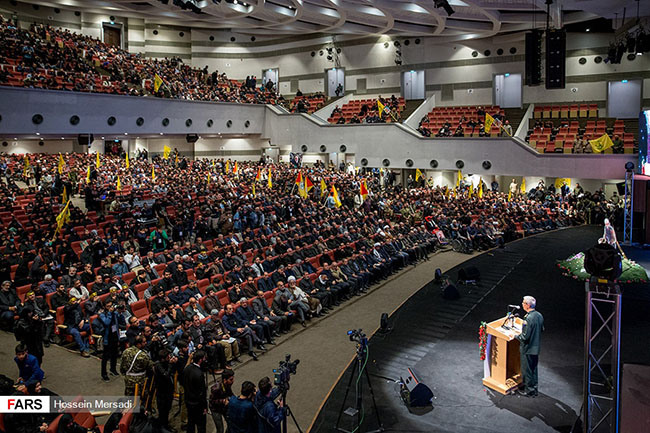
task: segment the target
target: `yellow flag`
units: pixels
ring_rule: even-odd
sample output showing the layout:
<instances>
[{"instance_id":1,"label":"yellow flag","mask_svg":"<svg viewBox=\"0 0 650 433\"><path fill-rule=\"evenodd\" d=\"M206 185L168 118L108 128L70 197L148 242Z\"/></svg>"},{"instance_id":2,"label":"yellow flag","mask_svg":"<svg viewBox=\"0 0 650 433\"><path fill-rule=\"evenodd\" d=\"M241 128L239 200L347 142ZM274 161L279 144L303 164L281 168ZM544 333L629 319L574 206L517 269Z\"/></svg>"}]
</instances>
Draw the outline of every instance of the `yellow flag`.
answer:
<instances>
[{"instance_id":1,"label":"yellow flag","mask_svg":"<svg viewBox=\"0 0 650 433\"><path fill-rule=\"evenodd\" d=\"M480 179L479 184L478 196L481 200L483 197L483 183L482 179Z\"/></svg>"},{"instance_id":2,"label":"yellow flag","mask_svg":"<svg viewBox=\"0 0 650 433\"><path fill-rule=\"evenodd\" d=\"M156 178L155 173L155 168L156 167L152 166L152 173L151 175L152 181L155 181Z\"/></svg>"},{"instance_id":3,"label":"yellow flag","mask_svg":"<svg viewBox=\"0 0 650 433\"><path fill-rule=\"evenodd\" d=\"M611 139L608 134L603 134L600 138L593 140L588 140L592 148L594 153L600 153L607 149L612 147L613 143Z\"/></svg>"},{"instance_id":4,"label":"yellow flag","mask_svg":"<svg viewBox=\"0 0 650 433\"><path fill-rule=\"evenodd\" d=\"M211 175L208 171L207 178L207 185L210 185L211 179Z\"/></svg>"},{"instance_id":5,"label":"yellow flag","mask_svg":"<svg viewBox=\"0 0 650 433\"><path fill-rule=\"evenodd\" d=\"M63 168L65 164L61 152L59 155L58 170L58 172L61 176L63 172Z\"/></svg>"},{"instance_id":6,"label":"yellow flag","mask_svg":"<svg viewBox=\"0 0 650 433\"><path fill-rule=\"evenodd\" d=\"M129 169L130 167L130 165L128 153L126 153L125 163L126 169Z\"/></svg>"},{"instance_id":7,"label":"yellow flag","mask_svg":"<svg viewBox=\"0 0 650 433\"><path fill-rule=\"evenodd\" d=\"M154 92L158 92L159 89L163 83L163 81L161 77L157 74L155 74L154 81Z\"/></svg>"},{"instance_id":8,"label":"yellow flag","mask_svg":"<svg viewBox=\"0 0 650 433\"><path fill-rule=\"evenodd\" d=\"M304 199L308 198L305 190L304 181L302 181L298 183L298 188L299 196Z\"/></svg>"},{"instance_id":9,"label":"yellow flag","mask_svg":"<svg viewBox=\"0 0 650 433\"><path fill-rule=\"evenodd\" d=\"M122 191L122 187L121 183L120 178L121 177L117 176L117 180L116 189L118 192L121 191Z\"/></svg>"},{"instance_id":10,"label":"yellow flag","mask_svg":"<svg viewBox=\"0 0 650 433\"><path fill-rule=\"evenodd\" d=\"M421 171L419 170L421 169L416 169L416 182L419 181L419 178L424 177Z\"/></svg>"},{"instance_id":11,"label":"yellow flag","mask_svg":"<svg viewBox=\"0 0 650 433\"><path fill-rule=\"evenodd\" d=\"M166 161L169 157L171 152L171 148L165 145L163 149L163 157Z\"/></svg>"},{"instance_id":12,"label":"yellow flag","mask_svg":"<svg viewBox=\"0 0 650 433\"><path fill-rule=\"evenodd\" d=\"M473 195L473 191L474 187L473 186L473 181L470 185L470 187L468 191L468 198L471 198Z\"/></svg>"},{"instance_id":13,"label":"yellow flag","mask_svg":"<svg viewBox=\"0 0 650 433\"><path fill-rule=\"evenodd\" d=\"M23 174L26 178L27 177L30 166L29 158L26 155L24 158L24 167Z\"/></svg>"},{"instance_id":14,"label":"yellow flag","mask_svg":"<svg viewBox=\"0 0 650 433\"><path fill-rule=\"evenodd\" d=\"M253 182L252 185L252 195L255 196L256 196L256 189L255 182Z\"/></svg>"},{"instance_id":15,"label":"yellow flag","mask_svg":"<svg viewBox=\"0 0 650 433\"><path fill-rule=\"evenodd\" d=\"M52 240L54 241L65 223L67 223L70 219L70 209L69 211L70 200L68 200L64 208L59 214L56 218L56 227L54 235Z\"/></svg>"},{"instance_id":16,"label":"yellow flag","mask_svg":"<svg viewBox=\"0 0 650 433\"><path fill-rule=\"evenodd\" d=\"M267 184L269 189L273 188L272 187L272 175L271 168L269 168L268 173L268 182Z\"/></svg>"},{"instance_id":17,"label":"yellow flag","mask_svg":"<svg viewBox=\"0 0 650 433\"><path fill-rule=\"evenodd\" d=\"M525 178L526 177L522 178L522 182L520 187L520 191L522 194L526 194L526 183Z\"/></svg>"},{"instance_id":18,"label":"yellow flag","mask_svg":"<svg viewBox=\"0 0 650 433\"><path fill-rule=\"evenodd\" d=\"M379 99L378 98L377 103L379 112L379 116L381 116L385 109L385 108L384 104L381 103Z\"/></svg>"},{"instance_id":19,"label":"yellow flag","mask_svg":"<svg viewBox=\"0 0 650 433\"><path fill-rule=\"evenodd\" d=\"M320 184L321 194L321 198L324 196L327 190L327 186L323 179L321 179Z\"/></svg>"},{"instance_id":20,"label":"yellow flag","mask_svg":"<svg viewBox=\"0 0 650 433\"><path fill-rule=\"evenodd\" d=\"M89 165L87 169L86 179L86 183L90 183L91 178L90 180L91 169Z\"/></svg>"},{"instance_id":21,"label":"yellow flag","mask_svg":"<svg viewBox=\"0 0 650 433\"><path fill-rule=\"evenodd\" d=\"M62 203L67 203L68 201L68 196L66 186L64 186L62 194Z\"/></svg>"},{"instance_id":22,"label":"yellow flag","mask_svg":"<svg viewBox=\"0 0 650 433\"><path fill-rule=\"evenodd\" d=\"M457 176L456 187L458 188L460 186L460 182L462 178L462 175L461 170L458 170Z\"/></svg>"},{"instance_id":23,"label":"yellow flag","mask_svg":"<svg viewBox=\"0 0 650 433\"><path fill-rule=\"evenodd\" d=\"M486 113L485 116L484 132L486 133L490 133L492 126L495 120L490 114Z\"/></svg>"},{"instance_id":24,"label":"yellow flag","mask_svg":"<svg viewBox=\"0 0 650 433\"><path fill-rule=\"evenodd\" d=\"M178 153L176 153L175 158L175 164L178 165L179 159Z\"/></svg>"},{"instance_id":25,"label":"yellow flag","mask_svg":"<svg viewBox=\"0 0 650 433\"><path fill-rule=\"evenodd\" d=\"M229 160L227 161L226 162L226 169L225 167L226 174L230 172L230 160Z\"/></svg>"},{"instance_id":26,"label":"yellow flag","mask_svg":"<svg viewBox=\"0 0 650 433\"><path fill-rule=\"evenodd\" d=\"M558 189L562 187L565 182L566 184L566 185L570 187L571 185L571 178L556 178L555 183L555 187Z\"/></svg>"},{"instance_id":27,"label":"yellow flag","mask_svg":"<svg viewBox=\"0 0 650 433\"><path fill-rule=\"evenodd\" d=\"M510 202L512 198L512 191L509 191L508 196L508 197L507 201Z\"/></svg>"},{"instance_id":28,"label":"yellow flag","mask_svg":"<svg viewBox=\"0 0 650 433\"><path fill-rule=\"evenodd\" d=\"M338 193L334 185L333 184L332 189L333 197L336 207L341 207L342 205L341 201L340 201Z\"/></svg>"},{"instance_id":29,"label":"yellow flag","mask_svg":"<svg viewBox=\"0 0 650 433\"><path fill-rule=\"evenodd\" d=\"M97 152L96 155L96 168L99 168L101 164L100 159L99 152Z\"/></svg>"}]
</instances>

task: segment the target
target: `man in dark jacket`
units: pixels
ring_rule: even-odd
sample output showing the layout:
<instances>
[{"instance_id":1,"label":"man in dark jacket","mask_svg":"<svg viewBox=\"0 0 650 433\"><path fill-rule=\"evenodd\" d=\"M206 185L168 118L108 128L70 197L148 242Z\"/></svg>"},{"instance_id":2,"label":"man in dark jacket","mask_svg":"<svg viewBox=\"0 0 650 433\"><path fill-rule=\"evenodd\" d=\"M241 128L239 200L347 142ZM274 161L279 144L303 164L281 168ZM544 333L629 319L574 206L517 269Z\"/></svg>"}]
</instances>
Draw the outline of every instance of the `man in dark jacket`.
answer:
<instances>
[{"instance_id":1,"label":"man in dark jacket","mask_svg":"<svg viewBox=\"0 0 650 433\"><path fill-rule=\"evenodd\" d=\"M20 301L15 292L11 287L11 281L4 281L0 289L0 326L5 330L13 330L14 316L17 315L20 304Z\"/></svg>"},{"instance_id":2,"label":"man in dark jacket","mask_svg":"<svg viewBox=\"0 0 650 433\"><path fill-rule=\"evenodd\" d=\"M253 330L258 337L270 344L275 344L272 337L271 332L272 324L263 320L263 318L258 316L250 305L246 298L241 298L240 306L235 313L240 319L244 323Z\"/></svg>"},{"instance_id":3,"label":"man in dark jacket","mask_svg":"<svg viewBox=\"0 0 650 433\"><path fill-rule=\"evenodd\" d=\"M174 392L174 380L173 378L176 367L177 358L170 353L168 349L164 348L159 351L159 361L154 364L154 382L156 386L156 398L158 413L158 421L162 427L172 431L169 425L169 413L172 407Z\"/></svg>"},{"instance_id":4,"label":"man in dark jacket","mask_svg":"<svg viewBox=\"0 0 650 433\"><path fill-rule=\"evenodd\" d=\"M224 419L227 415L229 399L234 395L232 391L232 385L234 382L235 373L231 370L224 370L221 376L221 380L216 382L211 388L210 398L209 399L209 405L217 433L223 433L227 430L224 427Z\"/></svg>"},{"instance_id":5,"label":"man in dark jacket","mask_svg":"<svg viewBox=\"0 0 650 433\"><path fill-rule=\"evenodd\" d=\"M525 296L522 302L522 306L526 313L523 320L522 332L516 337L520 343L521 367L525 390L519 394L529 397L536 397L538 394L538 361L540 349L541 334L544 329L544 320L542 314L536 311L536 301L534 297L530 296Z\"/></svg>"},{"instance_id":6,"label":"man in dark jacket","mask_svg":"<svg viewBox=\"0 0 650 433\"><path fill-rule=\"evenodd\" d=\"M243 382L240 395L230 397L228 405L228 409L229 429L230 433L258 433L257 416L253 402L256 390L254 384L249 381Z\"/></svg>"},{"instance_id":7,"label":"man in dark jacket","mask_svg":"<svg viewBox=\"0 0 650 433\"><path fill-rule=\"evenodd\" d=\"M222 318L222 323L228 331L231 336L246 342L246 346L248 350L248 354L255 360L258 360L257 356L253 350L255 344L258 346L259 350L263 351L267 350L263 345L261 340L250 327L247 326L235 313L233 304L228 304L225 308L225 313Z\"/></svg>"},{"instance_id":8,"label":"man in dark jacket","mask_svg":"<svg viewBox=\"0 0 650 433\"><path fill-rule=\"evenodd\" d=\"M89 348L88 339L81 336L81 332L87 332L90 330L90 326L84 317L77 299L73 297L64 308L64 323L67 327L67 332L72 335L78 345L80 352L83 357L89 357Z\"/></svg>"},{"instance_id":9,"label":"man in dark jacket","mask_svg":"<svg viewBox=\"0 0 650 433\"><path fill-rule=\"evenodd\" d=\"M185 392L185 403L187 410L188 417L187 426L187 433L206 433L207 397L207 385L202 366L206 358L206 354L203 350L198 350L191 355L190 362L183 371L183 385Z\"/></svg>"},{"instance_id":10,"label":"man in dark jacket","mask_svg":"<svg viewBox=\"0 0 650 433\"><path fill-rule=\"evenodd\" d=\"M250 301L250 305L259 319L272 325L272 334L275 336L279 336L279 332L287 333L290 326L287 316L278 316L270 309L265 298L263 290L257 290L257 296Z\"/></svg>"},{"instance_id":11,"label":"man in dark jacket","mask_svg":"<svg viewBox=\"0 0 650 433\"><path fill-rule=\"evenodd\" d=\"M120 329L126 329L126 321L123 313L112 301L107 301L104 306L104 311L99 314L99 318L103 325L103 333L102 337L103 349L101 365L101 376L104 381L109 381L106 367L110 360L110 371L113 376L118 376L119 374L116 369L118 352L119 334Z\"/></svg>"},{"instance_id":12,"label":"man in dark jacket","mask_svg":"<svg viewBox=\"0 0 650 433\"><path fill-rule=\"evenodd\" d=\"M258 384L259 389L255 398L255 405L258 415L258 433L281 433L282 420L287 416L283 406L283 401L279 400L277 404L274 401L278 396L280 392L278 388L273 388L271 381L268 377L263 377Z\"/></svg>"}]
</instances>

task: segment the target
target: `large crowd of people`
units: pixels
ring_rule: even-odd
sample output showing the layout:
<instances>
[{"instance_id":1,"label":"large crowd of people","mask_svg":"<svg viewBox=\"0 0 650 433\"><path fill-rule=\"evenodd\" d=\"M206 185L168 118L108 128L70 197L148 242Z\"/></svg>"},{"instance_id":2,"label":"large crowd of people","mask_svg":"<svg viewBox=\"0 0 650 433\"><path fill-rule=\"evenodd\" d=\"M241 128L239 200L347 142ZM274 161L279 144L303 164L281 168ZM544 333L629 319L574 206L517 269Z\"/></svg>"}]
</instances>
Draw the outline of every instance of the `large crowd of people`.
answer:
<instances>
[{"instance_id":1,"label":"large crowd of people","mask_svg":"<svg viewBox=\"0 0 650 433\"><path fill-rule=\"evenodd\" d=\"M77 348L84 357L94 350L101 352L102 364L98 377L109 382L111 375L124 377L126 395L133 395L151 376L160 390L156 398L160 422L167 426L170 402L178 382L187 410L181 414L183 424L204 426L205 418L191 382L197 378L188 366L195 365L223 376L223 384L232 379L232 368L244 353L255 361L278 336L332 310L350 298L363 293L398 270L426 259L448 240L471 250L499 247L519 237L567 226L620 218L620 205L605 198L602 190L591 194L576 185L574 189L539 185L522 195L514 181L505 194L496 183L479 187L460 180L456 188L433 186L429 180L408 178L403 187L390 170L353 170L321 166L297 168L262 161L190 160L175 154L150 159L143 153L131 157L128 166L124 156L85 154L47 155L1 155L0 228L0 318L3 329L14 332L21 346L16 352L23 392L42 379L43 364L47 365L47 346L56 341ZM270 414L275 406L267 380L261 382L258 389L249 381L237 397L224 385L213 389L210 404L215 422L250 423L252 404L267 405Z\"/></svg>"},{"instance_id":2,"label":"large crowd of people","mask_svg":"<svg viewBox=\"0 0 650 433\"><path fill-rule=\"evenodd\" d=\"M200 69L186 64L179 58L149 59L138 53L132 53L85 35L45 25L34 24L29 30L19 28L15 23L0 16L0 84L45 89L117 94L138 96L151 95L166 98L245 103L276 104L282 102L282 97L271 89L250 85L251 79L243 83L228 79L225 73L209 72L207 67ZM156 85L156 77L160 78L160 85Z\"/></svg>"}]
</instances>

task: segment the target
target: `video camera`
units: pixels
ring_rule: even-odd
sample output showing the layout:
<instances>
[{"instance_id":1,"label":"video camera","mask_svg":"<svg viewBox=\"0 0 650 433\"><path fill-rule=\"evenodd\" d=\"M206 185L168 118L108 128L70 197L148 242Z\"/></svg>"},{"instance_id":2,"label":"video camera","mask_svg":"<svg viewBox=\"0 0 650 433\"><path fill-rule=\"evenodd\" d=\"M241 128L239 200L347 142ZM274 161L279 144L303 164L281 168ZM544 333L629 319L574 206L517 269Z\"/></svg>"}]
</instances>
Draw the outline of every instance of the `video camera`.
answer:
<instances>
[{"instance_id":1,"label":"video camera","mask_svg":"<svg viewBox=\"0 0 650 433\"><path fill-rule=\"evenodd\" d=\"M297 366L300 362L299 358L291 362L291 356L292 355L288 354L285 356L285 360L280 360L278 368L273 370L274 376L274 385L277 386L282 393L286 393L290 387L289 380L290 382L290 375L296 374L297 370Z\"/></svg>"},{"instance_id":2,"label":"video camera","mask_svg":"<svg viewBox=\"0 0 650 433\"><path fill-rule=\"evenodd\" d=\"M347 333L349 337L350 341L356 342L360 344L361 345L367 345L368 341L367 335L362 332L362 328L357 330L348 330Z\"/></svg>"}]
</instances>

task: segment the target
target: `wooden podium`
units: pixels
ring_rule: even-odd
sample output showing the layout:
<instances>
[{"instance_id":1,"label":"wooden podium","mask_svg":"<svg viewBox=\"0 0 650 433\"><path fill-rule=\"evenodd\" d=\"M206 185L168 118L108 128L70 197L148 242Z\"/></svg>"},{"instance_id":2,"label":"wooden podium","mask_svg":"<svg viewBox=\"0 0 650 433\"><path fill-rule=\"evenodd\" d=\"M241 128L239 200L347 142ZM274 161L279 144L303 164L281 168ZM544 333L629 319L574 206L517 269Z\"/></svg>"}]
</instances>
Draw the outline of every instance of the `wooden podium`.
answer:
<instances>
[{"instance_id":1,"label":"wooden podium","mask_svg":"<svg viewBox=\"0 0 650 433\"><path fill-rule=\"evenodd\" d=\"M517 388L522 382L520 362L519 341L514 337L521 333L522 327L522 321L519 317L514 319L514 329L510 318L508 321L509 330L502 327L507 317L503 317L487 324L488 341L486 349L486 358L484 362L484 372L483 385L503 394L507 394Z\"/></svg>"}]
</instances>

